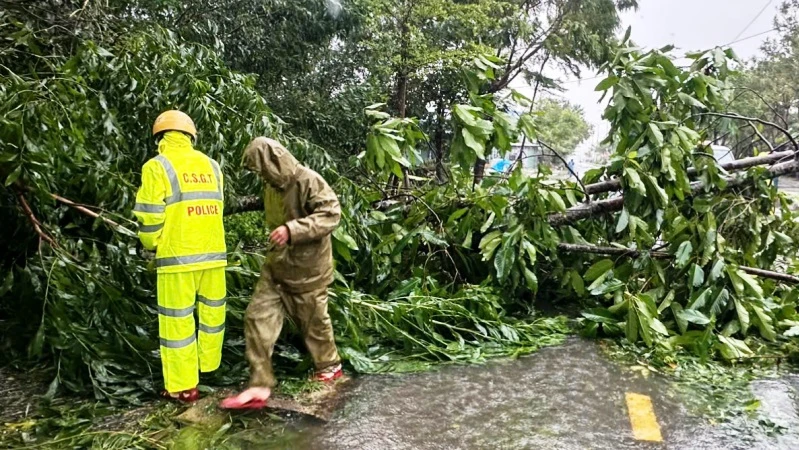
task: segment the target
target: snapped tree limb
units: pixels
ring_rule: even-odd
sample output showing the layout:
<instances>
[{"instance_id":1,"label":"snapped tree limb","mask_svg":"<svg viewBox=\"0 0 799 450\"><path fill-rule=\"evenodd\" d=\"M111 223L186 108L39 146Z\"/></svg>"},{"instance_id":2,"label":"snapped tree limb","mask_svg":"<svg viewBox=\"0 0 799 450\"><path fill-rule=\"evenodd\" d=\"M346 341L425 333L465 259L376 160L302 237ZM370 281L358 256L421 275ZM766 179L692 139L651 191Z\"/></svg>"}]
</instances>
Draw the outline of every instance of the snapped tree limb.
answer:
<instances>
[{"instance_id":1,"label":"snapped tree limb","mask_svg":"<svg viewBox=\"0 0 799 450\"><path fill-rule=\"evenodd\" d=\"M742 170L761 165L771 165L779 163L795 156L795 151L782 151L763 156L743 158L732 162L720 165L720 167L729 172L733 172ZM590 195L622 190L621 181L617 178L609 180L585 185L586 192ZM687 169L688 176L697 175L697 169L692 167Z\"/></svg>"},{"instance_id":2,"label":"snapped tree limb","mask_svg":"<svg viewBox=\"0 0 799 450\"><path fill-rule=\"evenodd\" d=\"M612 247L603 247L591 245L586 245L559 243L557 249L568 252L598 254L604 255L634 258L638 258L645 255L655 259L673 259L672 255L666 252L660 251L643 251L632 249ZM744 266L738 266L738 268L745 272L759 277L772 279L791 284L799 284L799 277L787 274L761 269Z\"/></svg>"},{"instance_id":3,"label":"snapped tree limb","mask_svg":"<svg viewBox=\"0 0 799 450\"><path fill-rule=\"evenodd\" d=\"M624 205L624 200L623 195L615 198L593 202L591 205L582 205L573 207L561 213L549 214L548 219L550 225L557 227L604 213L620 211ZM769 177L773 178L792 173L799 173L799 162L793 160L789 162L781 163L771 166L767 171ZM751 179L744 175L742 176L733 176L726 179L727 183L727 189L744 184ZM705 188L704 183L700 182L693 182L691 185L692 194L698 194Z\"/></svg>"}]
</instances>

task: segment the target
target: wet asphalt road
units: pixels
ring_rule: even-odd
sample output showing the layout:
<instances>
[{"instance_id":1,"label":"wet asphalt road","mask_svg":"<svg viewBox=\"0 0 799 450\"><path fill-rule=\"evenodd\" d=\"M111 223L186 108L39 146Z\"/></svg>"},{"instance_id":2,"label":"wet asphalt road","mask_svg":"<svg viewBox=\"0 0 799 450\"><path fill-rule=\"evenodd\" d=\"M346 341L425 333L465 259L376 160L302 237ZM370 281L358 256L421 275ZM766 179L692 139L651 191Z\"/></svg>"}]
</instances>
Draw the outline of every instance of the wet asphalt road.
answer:
<instances>
[{"instance_id":1,"label":"wet asphalt road","mask_svg":"<svg viewBox=\"0 0 799 450\"><path fill-rule=\"evenodd\" d=\"M437 371L411 375L367 376L354 382L342 407L327 425L302 424L282 442L270 444L242 443L243 448L368 449L799 449L799 405L795 394L799 386L799 376L759 381L751 388L762 404L756 417L736 419L733 423L714 425L692 415L682 403L680 395L663 378L625 369L601 355L596 342L573 339L561 346L544 349L534 355L511 361L494 361L481 366L447 366ZM653 419L663 441L650 443L635 438L626 397L630 392L651 398ZM785 428L781 434L769 436L756 424L761 418Z\"/></svg>"}]
</instances>

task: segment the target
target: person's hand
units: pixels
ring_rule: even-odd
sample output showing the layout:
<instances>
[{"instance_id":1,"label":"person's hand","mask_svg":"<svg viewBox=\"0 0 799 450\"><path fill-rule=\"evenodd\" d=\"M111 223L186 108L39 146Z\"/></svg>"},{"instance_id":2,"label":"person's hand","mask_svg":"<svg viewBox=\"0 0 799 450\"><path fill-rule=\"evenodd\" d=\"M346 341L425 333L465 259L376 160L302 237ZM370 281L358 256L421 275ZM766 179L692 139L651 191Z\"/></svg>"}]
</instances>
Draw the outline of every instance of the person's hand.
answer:
<instances>
[{"instance_id":1,"label":"person's hand","mask_svg":"<svg viewBox=\"0 0 799 450\"><path fill-rule=\"evenodd\" d=\"M270 235L270 241L274 243L279 246L285 246L289 241L290 237L290 233L288 227L283 225L272 231Z\"/></svg>"}]
</instances>

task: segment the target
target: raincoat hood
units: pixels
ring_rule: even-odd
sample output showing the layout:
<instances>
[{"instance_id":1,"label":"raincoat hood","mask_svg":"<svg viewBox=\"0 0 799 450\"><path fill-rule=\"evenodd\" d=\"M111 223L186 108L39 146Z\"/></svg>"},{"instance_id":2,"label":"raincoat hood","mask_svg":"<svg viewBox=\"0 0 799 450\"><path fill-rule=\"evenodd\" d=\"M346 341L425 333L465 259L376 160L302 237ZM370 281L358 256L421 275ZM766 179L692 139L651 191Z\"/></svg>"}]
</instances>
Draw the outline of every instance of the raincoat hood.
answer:
<instances>
[{"instance_id":1,"label":"raincoat hood","mask_svg":"<svg viewBox=\"0 0 799 450\"><path fill-rule=\"evenodd\" d=\"M276 141L265 137L257 137L247 147L244 152L243 161L243 166L247 169L257 173L269 184L275 188L283 190L292 181L296 179L299 163L289 152L286 148Z\"/></svg>"}]
</instances>

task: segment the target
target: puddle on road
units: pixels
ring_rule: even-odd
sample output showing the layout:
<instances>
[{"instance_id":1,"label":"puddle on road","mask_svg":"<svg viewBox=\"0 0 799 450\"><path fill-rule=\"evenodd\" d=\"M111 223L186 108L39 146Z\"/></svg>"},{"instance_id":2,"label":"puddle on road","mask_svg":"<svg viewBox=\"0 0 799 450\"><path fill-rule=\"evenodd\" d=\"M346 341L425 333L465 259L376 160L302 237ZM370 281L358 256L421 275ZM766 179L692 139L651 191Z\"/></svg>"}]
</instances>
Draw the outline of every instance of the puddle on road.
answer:
<instances>
[{"instance_id":1,"label":"puddle on road","mask_svg":"<svg viewBox=\"0 0 799 450\"><path fill-rule=\"evenodd\" d=\"M509 361L493 361L481 366L446 366L437 371L408 375L365 376L355 380L346 394L344 405L329 423L322 425L294 421L259 438L257 430L238 435L227 443L242 449L295 448L312 449L535 449L539 448L578 449L594 448L677 449L706 449L799 448L797 402L794 393L799 386L799 378L758 382L753 388L762 401L762 415L788 430L781 436L771 437L756 433L750 423L711 426L689 414L667 382L656 376L645 377L622 368L601 355L596 342L572 339L561 346L546 348L531 356ZM624 401L627 391L651 396L664 443L647 443L634 440Z\"/></svg>"}]
</instances>

